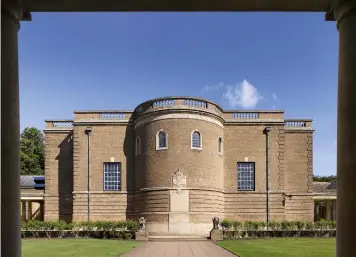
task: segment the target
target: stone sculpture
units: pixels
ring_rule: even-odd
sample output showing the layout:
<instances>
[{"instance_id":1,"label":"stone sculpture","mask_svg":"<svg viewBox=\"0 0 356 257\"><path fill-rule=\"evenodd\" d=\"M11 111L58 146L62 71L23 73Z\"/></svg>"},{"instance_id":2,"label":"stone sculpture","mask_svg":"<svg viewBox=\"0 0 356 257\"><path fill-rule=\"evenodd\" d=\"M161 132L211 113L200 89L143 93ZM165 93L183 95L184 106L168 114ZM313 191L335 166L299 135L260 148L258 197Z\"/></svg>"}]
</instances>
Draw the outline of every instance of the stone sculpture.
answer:
<instances>
[{"instance_id":1,"label":"stone sculpture","mask_svg":"<svg viewBox=\"0 0 356 257\"><path fill-rule=\"evenodd\" d=\"M219 230L219 223L220 221L218 217L214 217L213 220L213 229L217 230L218 228Z\"/></svg>"},{"instance_id":2,"label":"stone sculpture","mask_svg":"<svg viewBox=\"0 0 356 257\"><path fill-rule=\"evenodd\" d=\"M144 217L140 217L138 221L139 221L139 228L140 232L144 232L145 231L145 227L146 219Z\"/></svg>"}]
</instances>

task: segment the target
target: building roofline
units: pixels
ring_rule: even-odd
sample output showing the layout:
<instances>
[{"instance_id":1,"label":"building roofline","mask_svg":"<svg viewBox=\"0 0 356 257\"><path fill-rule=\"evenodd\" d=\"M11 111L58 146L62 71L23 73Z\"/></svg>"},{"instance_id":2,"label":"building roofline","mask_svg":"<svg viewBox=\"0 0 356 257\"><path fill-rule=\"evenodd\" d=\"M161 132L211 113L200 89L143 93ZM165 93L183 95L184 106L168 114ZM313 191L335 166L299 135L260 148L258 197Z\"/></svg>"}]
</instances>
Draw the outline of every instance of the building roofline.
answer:
<instances>
[{"instance_id":1,"label":"building roofline","mask_svg":"<svg viewBox=\"0 0 356 257\"><path fill-rule=\"evenodd\" d=\"M75 120L71 119L45 119L45 122L72 122Z\"/></svg>"},{"instance_id":2,"label":"building roofline","mask_svg":"<svg viewBox=\"0 0 356 257\"><path fill-rule=\"evenodd\" d=\"M77 110L72 112L75 114L79 114L92 113L132 113L135 111L131 110L132 111L128 110Z\"/></svg>"},{"instance_id":3,"label":"building roofline","mask_svg":"<svg viewBox=\"0 0 356 257\"><path fill-rule=\"evenodd\" d=\"M287 122L291 122L289 121L294 122L302 121L303 123L303 121L307 122L311 122L314 120L312 119L300 119L302 118L294 119L290 119L286 118L285 121Z\"/></svg>"}]
</instances>

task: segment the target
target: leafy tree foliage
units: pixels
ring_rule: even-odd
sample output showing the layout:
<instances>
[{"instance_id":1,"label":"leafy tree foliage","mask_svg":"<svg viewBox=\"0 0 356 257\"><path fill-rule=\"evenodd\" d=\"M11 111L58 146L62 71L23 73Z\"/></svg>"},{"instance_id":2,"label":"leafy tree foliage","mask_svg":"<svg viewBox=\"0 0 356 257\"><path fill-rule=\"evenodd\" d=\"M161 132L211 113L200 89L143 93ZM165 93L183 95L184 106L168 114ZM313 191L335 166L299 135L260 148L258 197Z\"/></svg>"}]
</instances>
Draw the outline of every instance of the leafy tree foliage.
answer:
<instances>
[{"instance_id":1,"label":"leafy tree foliage","mask_svg":"<svg viewBox=\"0 0 356 257\"><path fill-rule=\"evenodd\" d=\"M30 128L25 128L20 136L20 169L21 175L44 175L44 136L40 130L36 128L32 127Z\"/></svg>"},{"instance_id":2,"label":"leafy tree foliage","mask_svg":"<svg viewBox=\"0 0 356 257\"><path fill-rule=\"evenodd\" d=\"M336 179L338 178L334 175L330 175L332 176L313 176L313 181L322 182L330 182L338 180Z\"/></svg>"}]
</instances>

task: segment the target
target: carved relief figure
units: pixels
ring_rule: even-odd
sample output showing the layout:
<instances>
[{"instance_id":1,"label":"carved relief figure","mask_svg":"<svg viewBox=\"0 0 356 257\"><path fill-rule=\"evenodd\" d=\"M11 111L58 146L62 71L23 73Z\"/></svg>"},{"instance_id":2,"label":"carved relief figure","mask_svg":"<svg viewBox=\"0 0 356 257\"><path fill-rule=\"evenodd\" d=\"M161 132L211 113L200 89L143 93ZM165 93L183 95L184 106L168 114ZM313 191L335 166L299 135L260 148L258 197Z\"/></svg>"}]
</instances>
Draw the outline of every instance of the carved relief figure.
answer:
<instances>
[{"instance_id":1,"label":"carved relief figure","mask_svg":"<svg viewBox=\"0 0 356 257\"><path fill-rule=\"evenodd\" d=\"M173 187L177 187L178 188L177 191L179 194L181 191L181 189L179 188L186 187L186 177L179 169L172 175L172 179Z\"/></svg>"}]
</instances>

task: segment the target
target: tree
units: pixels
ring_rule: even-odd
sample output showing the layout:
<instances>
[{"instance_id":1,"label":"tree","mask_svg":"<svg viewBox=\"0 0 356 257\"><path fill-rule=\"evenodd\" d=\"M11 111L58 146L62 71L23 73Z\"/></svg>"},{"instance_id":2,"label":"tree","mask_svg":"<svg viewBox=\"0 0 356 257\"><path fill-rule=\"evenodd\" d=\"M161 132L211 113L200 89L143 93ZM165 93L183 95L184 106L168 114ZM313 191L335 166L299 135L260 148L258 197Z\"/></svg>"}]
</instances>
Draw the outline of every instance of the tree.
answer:
<instances>
[{"instance_id":1,"label":"tree","mask_svg":"<svg viewBox=\"0 0 356 257\"><path fill-rule=\"evenodd\" d=\"M337 180L337 177L333 175L329 176L313 176L313 181L322 182L332 182Z\"/></svg>"},{"instance_id":2,"label":"tree","mask_svg":"<svg viewBox=\"0 0 356 257\"><path fill-rule=\"evenodd\" d=\"M20 169L21 175L44 175L44 137L41 131L36 128L32 127L33 128L25 128L20 136Z\"/></svg>"}]
</instances>

